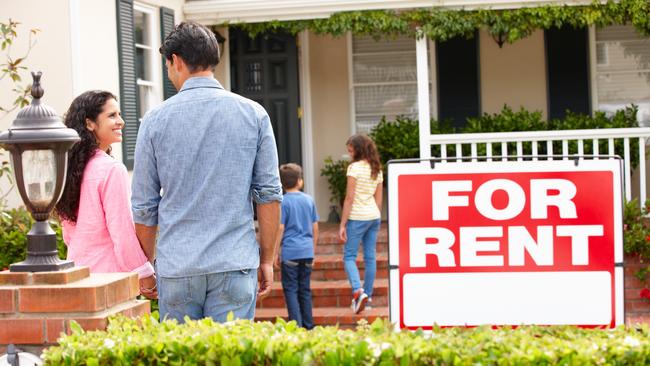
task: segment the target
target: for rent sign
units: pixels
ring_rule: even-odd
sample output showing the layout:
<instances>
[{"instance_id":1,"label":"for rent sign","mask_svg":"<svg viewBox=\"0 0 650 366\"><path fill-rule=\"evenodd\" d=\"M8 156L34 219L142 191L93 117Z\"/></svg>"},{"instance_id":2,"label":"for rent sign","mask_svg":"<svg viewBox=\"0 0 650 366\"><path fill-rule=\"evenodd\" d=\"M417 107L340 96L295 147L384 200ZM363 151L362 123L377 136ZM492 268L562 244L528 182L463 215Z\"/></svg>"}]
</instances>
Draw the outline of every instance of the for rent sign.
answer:
<instances>
[{"instance_id":1,"label":"for rent sign","mask_svg":"<svg viewBox=\"0 0 650 366\"><path fill-rule=\"evenodd\" d=\"M586 326L615 326L623 323L622 218L620 160L583 160L577 165L571 160L553 161L489 162L436 164L433 170L428 162L389 163L389 228L391 320L403 328L476 325L567 324Z\"/></svg>"}]
</instances>

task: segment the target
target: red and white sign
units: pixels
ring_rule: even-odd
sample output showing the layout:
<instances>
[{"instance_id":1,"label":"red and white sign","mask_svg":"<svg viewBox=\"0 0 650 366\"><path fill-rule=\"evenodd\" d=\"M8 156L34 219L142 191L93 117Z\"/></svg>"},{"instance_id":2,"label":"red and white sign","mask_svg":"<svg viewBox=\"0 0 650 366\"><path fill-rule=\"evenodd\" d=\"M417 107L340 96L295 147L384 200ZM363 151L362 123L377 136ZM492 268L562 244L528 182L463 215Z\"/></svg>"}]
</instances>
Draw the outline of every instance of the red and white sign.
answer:
<instances>
[{"instance_id":1,"label":"red and white sign","mask_svg":"<svg viewBox=\"0 0 650 366\"><path fill-rule=\"evenodd\" d=\"M430 328L435 324L440 326L515 325L531 324L546 325L615 326L623 323L623 270L619 265L623 260L621 172L620 159L580 161L577 166L572 160L462 163L437 163L433 170L428 162L391 163L388 167L390 297L390 319L401 328Z\"/></svg>"}]
</instances>

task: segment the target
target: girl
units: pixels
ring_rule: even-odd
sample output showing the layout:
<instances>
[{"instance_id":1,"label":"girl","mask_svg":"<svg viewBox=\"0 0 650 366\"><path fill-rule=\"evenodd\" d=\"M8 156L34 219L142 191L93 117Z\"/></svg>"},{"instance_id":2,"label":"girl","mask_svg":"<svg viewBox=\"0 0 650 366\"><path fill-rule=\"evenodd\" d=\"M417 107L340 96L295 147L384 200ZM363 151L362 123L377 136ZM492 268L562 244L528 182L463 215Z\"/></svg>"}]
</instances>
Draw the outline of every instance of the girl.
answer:
<instances>
[{"instance_id":1,"label":"girl","mask_svg":"<svg viewBox=\"0 0 650 366\"><path fill-rule=\"evenodd\" d=\"M68 257L78 265L88 266L92 272L134 272L138 274L142 294L151 298L157 297L156 284L153 267L143 252L135 233L130 204L129 177L125 166L110 156L111 144L122 141L122 129L124 125L116 98L112 93L104 91L88 91L77 97L72 103L65 117L65 125L76 130L81 139L69 152L66 181L62 197L56 207L56 211L62 222L64 240L68 248Z\"/></svg>"},{"instance_id":2,"label":"girl","mask_svg":"<svg viewBox=\"0 0 650 366\"><path fill-rule=\"evenodd\" d=\"M353 292L352 307L355 313L363 311L372 294L376 270L376 240L380 225L382 198L382 184L383 180L381 163L375 144L368 136L359 134L351 136L346 143L352 161L347 170L347 186L339 232L339 239L345 242L344 253L344 266ZM356 263L356 259L360 242L363 242L363 253L365 268L364 284L362 288L359 273Z\"/></svg>"}]
</instances>

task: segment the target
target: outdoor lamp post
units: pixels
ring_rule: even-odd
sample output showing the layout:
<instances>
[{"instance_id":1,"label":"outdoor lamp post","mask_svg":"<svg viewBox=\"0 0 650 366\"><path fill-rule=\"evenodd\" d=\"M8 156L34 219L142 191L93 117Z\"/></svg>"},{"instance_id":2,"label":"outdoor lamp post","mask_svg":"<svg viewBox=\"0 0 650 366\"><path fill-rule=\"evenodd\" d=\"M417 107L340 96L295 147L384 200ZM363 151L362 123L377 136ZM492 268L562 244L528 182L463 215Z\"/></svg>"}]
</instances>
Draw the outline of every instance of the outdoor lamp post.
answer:
<instances>
[{"instance_id":1,"label":"outdoor lamp post","mask_svg":"<svg viewBox=\"0 0 650 366\"><path fill-rule=\"evenodd\" d=\"M25 261L9 265L11 272L37 272L62 270L75 266L72 261L58 259L56 235L48 223L49 216L62 194L67 168L67 154L70 147L80 140L76 131L65 126L52 108L40 102L44 92L40 84L41 72L36 73L32 72L33 84L31 89L32 101L30 105L22 109L8 130L0 134L0 146L9 151L16 184L21 197L28 210L36 221L27 235L27 257Z\"/></svg>"}]
</instances>

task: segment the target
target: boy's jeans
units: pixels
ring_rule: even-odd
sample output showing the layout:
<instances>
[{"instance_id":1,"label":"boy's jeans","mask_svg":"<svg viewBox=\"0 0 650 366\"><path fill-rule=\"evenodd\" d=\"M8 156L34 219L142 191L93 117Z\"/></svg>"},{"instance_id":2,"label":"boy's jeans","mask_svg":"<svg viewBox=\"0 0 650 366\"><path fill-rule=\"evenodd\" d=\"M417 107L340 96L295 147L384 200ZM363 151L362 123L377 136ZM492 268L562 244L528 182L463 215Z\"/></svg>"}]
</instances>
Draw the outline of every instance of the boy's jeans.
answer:
<instances>
[{"instance_id":1,"label":"boy's jeans","mask_svg":"<svg viewBox=\"0 0 650 366\"><path fill-rule=\"evenodd\" d=\"M157 277L160 313L160 319L176 319L179 323L183 323L185 315L194 320L209 317L218 322L226 322L228 313L232 311L235 319L253 319L255 314L255 308L257 288L257 270L253 269L176 278Z\"/></svg>"},{"instance_id":2,"label":"boy's jeans","mask_svg":"<svg viewBox=\"0 0 650 366\"><path fill-rule=\"evenodd\" d=\"M344 265L353 293L361 287L360 275L356 263L356 259L360 242L363 242L363 255L365 268L364 273L364 281L363 288L368 297L372 296L374 282L376 274L376 242L377 236L380 226L380 219L366 221L354 220L348 220L346 227L347 239L344 249Z\"/></svg>"},{"instance_id":3,"label":"boy's jeans","mask_svg":"<svg viewBox=\"0 0 650 366\"><path fill-rule=\"evenodd\" d=\"M290 321L295 320L299 326L309 329L314 328L312 312L312 299L310 285L310 278L313 265L313 259L298 259L292 260L282 261L281 276L284 295Z\"/></svg>"}]
</instances>

